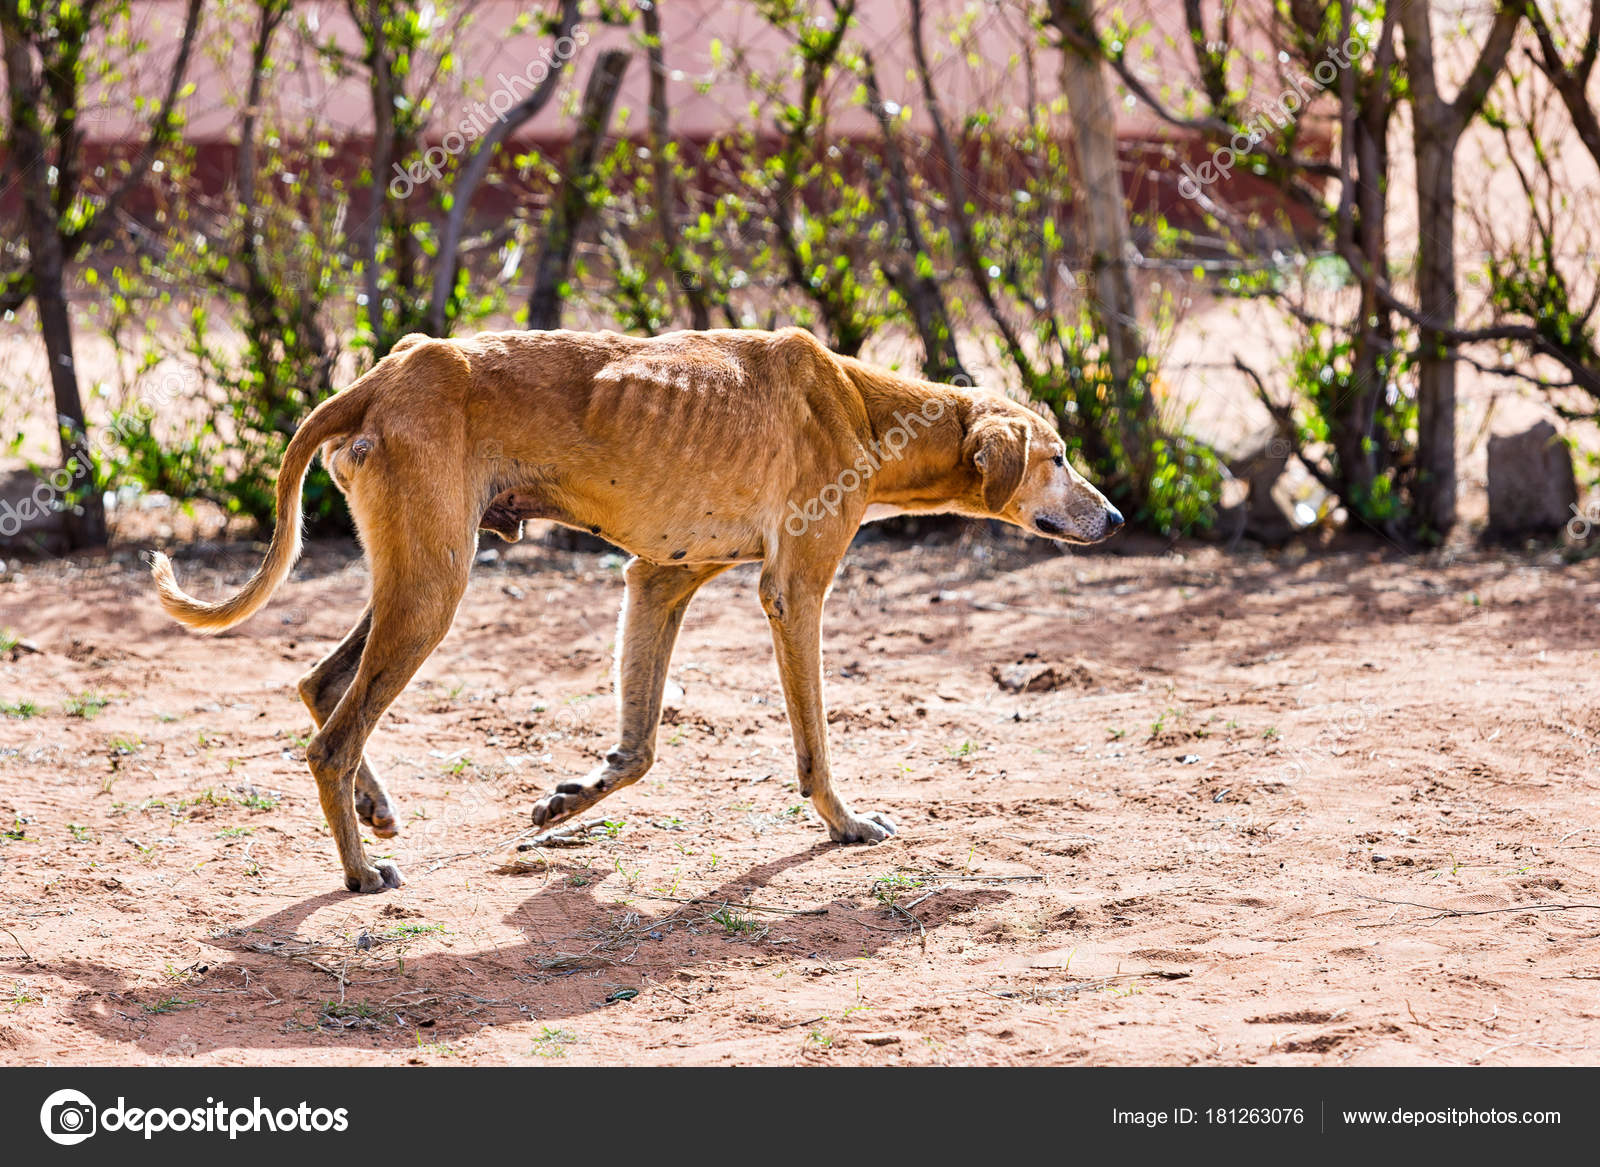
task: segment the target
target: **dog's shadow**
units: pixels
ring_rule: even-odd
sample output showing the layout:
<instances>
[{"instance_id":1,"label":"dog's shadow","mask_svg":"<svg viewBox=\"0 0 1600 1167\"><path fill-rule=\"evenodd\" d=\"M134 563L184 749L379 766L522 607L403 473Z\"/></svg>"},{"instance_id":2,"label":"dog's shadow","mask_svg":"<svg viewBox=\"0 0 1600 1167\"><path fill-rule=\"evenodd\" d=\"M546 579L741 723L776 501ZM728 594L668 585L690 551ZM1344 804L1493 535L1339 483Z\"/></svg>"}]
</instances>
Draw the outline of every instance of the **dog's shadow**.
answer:
<instances>
[{"instance_id":1,"label":"dog's shadow","mask_svg":"<svg viewBox=\"0 0 1600 1167\"><path fill-rule=\"evenodd\" d=\"M408 956L404 917L391 932L306 949L297 931L318 910L351 900L344 891L317 895L205 941L230 955L170 988L136 984L121 971L92 961L55 961L34 966L83 986L66 1010L74 1023L117 1043L133 1043L154 1060L178 1062L220 1049L403 1049L455 1041L487 1028L536 1021L545 1024L613 1009L652 1009L660 1020L679 1020L714 983L719 966L762 959L817 964L868 956L892 944L916 943L941 926L1011 898L1001 889L944 889L917 904L914 915L837 900L799 910L807 914L772 914L740 908L751 893L831 848L818 846L760 865L686 904L649 898L605 902L554 874L503 919L527 938L521 943L464 953L444 949ZM765 1015L758 1020L779 1029L806 1021Z\"/></svg>"}]
</instances>

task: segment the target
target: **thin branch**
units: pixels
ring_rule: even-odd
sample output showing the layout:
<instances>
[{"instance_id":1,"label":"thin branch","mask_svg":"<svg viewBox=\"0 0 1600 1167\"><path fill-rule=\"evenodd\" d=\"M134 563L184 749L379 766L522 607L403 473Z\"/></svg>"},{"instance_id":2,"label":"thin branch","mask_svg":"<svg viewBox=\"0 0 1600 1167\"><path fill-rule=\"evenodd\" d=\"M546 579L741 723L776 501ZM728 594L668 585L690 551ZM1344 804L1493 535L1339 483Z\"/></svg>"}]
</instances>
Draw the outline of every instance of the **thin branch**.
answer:
<instances>
[{"instance_id":1,"label":"thin branch","mask_svg":"<svg viewBox=\"0 0 1600 1167\"><path fill-rule=\"evenodd\" d=\"M1343 498L1343 490L1318 462L1305 452L1289 406L1281 405L1272 399L1261 376L1240 358L1235 356L1233 365L1253 381L1259 399L1272 417L1297 458L1324 490L1336 497Z\"/></svg>"},{"instance_id":2,"label":"thin branch","mask_svg":"<svg viewBox=\"0 0 1600 1167\"><path fill-rule=\"evenodd\" d=\"M1471 71L1449 107L1457 125L1463 127L1480 111L1490 89L1503 68L1523 13L1523 4L1502 0L1487 38Z\"/></svg>"},{"instance_id":3,"label":"thin branch","mask_svg":"<svg viewBox=\"0 0 1600 1167\"><path fill-rule=\"evenodd\" d=\"M1009 356L1030 392L1040 379L1020 338L998 303L987 268L980 255L966 207L971 203L963 164L949 131L943 108L935 87L924 40L924 13L922 0L910 0L911 20L911 47L922 92L946 174L949 200L958 252L978 293L987 315L1000 333Z\"/></svg>"},{"instance_id":4,"label":"thin branch","mask_svg":"<svg viewBox=\"0 0 1600 1167\"><path fill-rule=\"evenodd\" d=\"M183 31L166 93L143 146L135 157L121 183L106 196L94 216L79 229L63 237L63 248L69 260L108 237L113 229L116 211L129 193L142 182L159 154L166 146L176 127L176 107L181 96L192 50L199 28L203 0L188 0Z\"/></svg>"},{"instance_id":5,"label":"thin branch","mask_svg":"<svg viewBox=\"0 0 1600 1167\"><path fill-rule=\"evenodd\" d=\"M429 311L429 325L435 335L444 336L448 331L448 307L457 283L465 222L473 200L501 143L546 106L554 95L563 77L569 55L555 54L556 60L539 83L524 99L513 106L477 140L452 186L450 211L441 233L434 285ZM556 43L571 38L579 18L578 0L563 0L556 33Z\"/></svg>"},{"instance_id":6,"label":"thin branch","mask_svg":"<svg viewBox=\"0 0 1600 1167\"><path fill-rule=\"evenodd\" d=\"M924 348L924 372L934 381L960 380L967 385L973 383L971 376L961 364L946 303L936 279L918 268L928 251L910 189L910 181L900 144L880 88L875 64L869 51L863 53L863 71L868 103L880 127L886 183L886 205L892 231L897 223L911 257L900 256L885 265L886 273L910 309Z\"/></svg>"}]
</instances>

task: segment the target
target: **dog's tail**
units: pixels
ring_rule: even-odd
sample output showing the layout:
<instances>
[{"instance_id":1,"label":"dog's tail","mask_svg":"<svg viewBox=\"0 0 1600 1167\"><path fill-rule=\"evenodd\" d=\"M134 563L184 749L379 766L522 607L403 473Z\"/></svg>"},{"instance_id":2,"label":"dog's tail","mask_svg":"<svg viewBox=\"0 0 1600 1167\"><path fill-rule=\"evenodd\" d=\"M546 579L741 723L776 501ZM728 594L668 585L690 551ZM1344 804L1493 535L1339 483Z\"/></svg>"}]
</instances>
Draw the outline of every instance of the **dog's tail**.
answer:
<instances>
[{"instance_id":1,"label":"dog's tail","mask_svg":"<svg viewBox=\"0 0 1600 1167\"><path fill-rule=\"evenodd\" d=\"M276 483L276 524L266 557L253 577L231 598L215 603L198 600L179 588L168 556L157 551L152 555L151 566L162 607L176 620L202 633L217 633L237 625L261 608L284 581L301 552L302 534L301 496L303 477L321 444L358 430L374 394L376 370L318 406L299 427L287 447Z\"/></svg>"}]
</instances>

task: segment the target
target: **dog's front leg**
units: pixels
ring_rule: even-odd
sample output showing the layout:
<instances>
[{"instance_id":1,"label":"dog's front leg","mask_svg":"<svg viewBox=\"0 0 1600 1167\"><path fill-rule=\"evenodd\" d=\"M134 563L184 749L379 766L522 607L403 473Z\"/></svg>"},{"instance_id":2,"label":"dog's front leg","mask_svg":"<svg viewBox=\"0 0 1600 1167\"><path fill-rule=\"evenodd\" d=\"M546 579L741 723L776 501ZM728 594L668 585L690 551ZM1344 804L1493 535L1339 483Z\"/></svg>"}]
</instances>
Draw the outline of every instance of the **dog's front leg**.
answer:
<instances>
[{"instance_id":1,"label":"dog's front leg","mask_svg":"<svg viewBox=\"0 0 1600 1167\"><path fill-rule=\"evenodd\" d=\"M801 794L810 798L835 842L879 842L897 832L892 820L879 812L855 813L832 789L821 659L821 620L824 598L837 563L809 561L790 569L771 564L763 571L759 595L771 627L794 741Z\"/></svg>"},{"instance_id":2,"label":"dog's front leg","mask_svg":"<svg viewBox=\"0 0 1600 1167\"><path fill-rule=\"evenodd\" d=\"M619 629L616 684L620 724L618 742L605 756L604 762L580 781L564 782L534 806L531 819L536 826L550 827L587 809L614 791L639 781L653 763L665 681L672 651L686 608L699 586L729 565L692 566L658 565L634 558L626 570L626 593Z\"/></svg>"}]
</instances>

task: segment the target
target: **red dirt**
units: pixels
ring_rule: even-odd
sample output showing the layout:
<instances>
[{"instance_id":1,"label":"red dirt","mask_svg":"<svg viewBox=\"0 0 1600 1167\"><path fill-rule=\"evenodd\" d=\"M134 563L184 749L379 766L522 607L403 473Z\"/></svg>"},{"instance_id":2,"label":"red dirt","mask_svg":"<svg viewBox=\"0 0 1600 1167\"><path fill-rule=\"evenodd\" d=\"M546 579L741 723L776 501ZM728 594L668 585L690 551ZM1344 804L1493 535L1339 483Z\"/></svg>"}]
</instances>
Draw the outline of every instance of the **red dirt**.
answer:
<instances>
[{"instance_id":1,"label":"red dirt","mask_svg":"<svg viewBox=\"0 0 1600 1167\"><path fill-rule=\"evenodd\" d=\"M346 895L302 753L309 722L292 683L359 615L366 576L350 544L319 544L269 609L229 636L201 640L165 620L131 552L107 562L44 563L0 574L0 623L37 646L0 655L0 702L36 702L35 716L0 718L0 1062L115 1063L1580 1063L1600 1049L1600 809L1596 776L1600 596L1593 563L1487 553L1416 561L1369 549L1276 558L1216 551L1078 555L1009 540L943 547L863 544L841 572L826 631L835 772L847 799L894 816L902 834L878 848L833 846L796 791L789 737L752 569L714 580L689 611L655 771L598 809L618 825L520 875L496 872L537 794L587 768L613 735L608 673L621 583L615 561L521 544L478 570L453 632L375 734L369 753L399 801L405 833L373 850L396 858L410 883L379 897ZM204 560L179 560L180 577L202 597L239 584L260 550L240 543ZM88 691L110 700L95 716L71 716L63 703Z\"/></svg>"}]
</instances>

